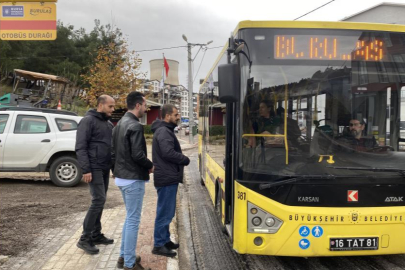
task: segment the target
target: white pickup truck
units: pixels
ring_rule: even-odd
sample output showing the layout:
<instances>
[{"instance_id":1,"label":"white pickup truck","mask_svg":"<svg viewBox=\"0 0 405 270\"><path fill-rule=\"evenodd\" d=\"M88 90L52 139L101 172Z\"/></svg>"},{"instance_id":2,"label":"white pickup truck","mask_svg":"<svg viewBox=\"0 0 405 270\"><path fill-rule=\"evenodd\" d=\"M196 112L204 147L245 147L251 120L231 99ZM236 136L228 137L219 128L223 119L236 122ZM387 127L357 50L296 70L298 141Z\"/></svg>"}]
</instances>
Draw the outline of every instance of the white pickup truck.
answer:
<instances>
[{"instance_id":1,"label":"white pickup truck","mask_svg":"<svg viewBox=\"0 0 405 270\"><path fill-rule=\"evenodd\" d=\"M69 187L77 185L80 181L82 177L82 173L76 158L75 150L76 132L78 124L82 118L71 112L48 109L27 108L19 107L6 107L0 109L0 172L48 172L53 183L58 186L65 187Z\"/></svg>"}]
</instances>

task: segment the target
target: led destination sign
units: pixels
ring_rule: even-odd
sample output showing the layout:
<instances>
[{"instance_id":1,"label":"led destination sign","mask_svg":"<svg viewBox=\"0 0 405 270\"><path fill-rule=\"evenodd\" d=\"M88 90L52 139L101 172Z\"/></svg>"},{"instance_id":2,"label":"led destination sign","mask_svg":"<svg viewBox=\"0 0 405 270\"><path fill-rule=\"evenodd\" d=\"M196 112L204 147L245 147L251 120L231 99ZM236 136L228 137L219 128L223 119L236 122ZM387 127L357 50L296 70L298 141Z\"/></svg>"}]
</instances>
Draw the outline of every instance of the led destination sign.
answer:
<instances>
[{"instance_id":1,"label":"led destination sign","mask_svg":"<svg viewBox=\"0 0 405 270\"><path fill-rule=\"evenodd\" d=\"M275 35L274 40L274 58L277 59L324 60L346 60L369 61L379 61L383 60L386 54L384 41L375 39L376 40L359 40L358 37L348 36L333 36L321 35L317 36L311 35Z\"/></svg>"}]
</instances>

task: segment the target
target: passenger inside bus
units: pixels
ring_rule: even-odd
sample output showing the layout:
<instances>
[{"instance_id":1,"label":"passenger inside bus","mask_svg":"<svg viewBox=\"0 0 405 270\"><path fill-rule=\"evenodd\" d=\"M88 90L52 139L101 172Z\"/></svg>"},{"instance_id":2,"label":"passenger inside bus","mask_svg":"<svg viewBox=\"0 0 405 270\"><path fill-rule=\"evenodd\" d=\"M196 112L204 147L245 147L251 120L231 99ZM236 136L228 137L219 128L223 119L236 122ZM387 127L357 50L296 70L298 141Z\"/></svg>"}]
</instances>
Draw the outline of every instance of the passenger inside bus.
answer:
<instances>
[{"instance_id":1,"label":"passenger inside bus","mask_svg":"<svg viewBox=\"0 0 405 270\"><path fill-rule=\"evenodd\" d=\"M259 118L252 123L252 129L254 134L273 134L273 135L282 133L281 124L281 118L275 114L273 105L270 101L264 100L259 103ZM283 144L283 138L279 137L260 137L256 139L250 136L248 146L254 147L259 144L263 145L267 145L271 144L276 145Z\"/></svg>"},{"instance_id":2,"label":"passenger inside bus","mask_svg":"<svg viewBox=\"0 0 405 270\"><path fill-rule=\"evenodd\" d=\"M291 118L287 116L286 120L287 124L287 138L289 147L297 147L301 146L299 142L299 138L300 138L302 133L297 120ZM280 107L276 109L277 115L281 120L281 134L284 134L284 126L285 114L284 116L285 111L283 107Z\"/></svg>"}]
</instances>

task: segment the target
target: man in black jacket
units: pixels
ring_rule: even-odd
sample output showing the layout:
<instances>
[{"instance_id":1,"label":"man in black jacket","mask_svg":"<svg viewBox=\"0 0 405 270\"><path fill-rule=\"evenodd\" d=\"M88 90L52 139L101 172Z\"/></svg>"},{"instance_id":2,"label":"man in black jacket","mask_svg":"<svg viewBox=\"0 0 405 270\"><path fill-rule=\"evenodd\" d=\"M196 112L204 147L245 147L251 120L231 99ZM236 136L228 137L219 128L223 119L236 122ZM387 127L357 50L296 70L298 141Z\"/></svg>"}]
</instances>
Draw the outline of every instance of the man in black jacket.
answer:
<instances>
[{"instance_id":1,"label":"man in black jacket","mask_svg":"<svg viewBox=\"0 0 405 270\"><path fill-rule=\"evenodd\" d=\"M107 95L102 95L97 100L97 109L89 110L80 122L78 126L76 138L76 154L83 173L83 181L89 184L92 202L83 223L83 232L77 246L90 254L97 254L100 250L94 245L101 244L112 244L115 240L106 238L101 232L102 227L100 222L106 198L109 182L109 177L111 165L111 143L113 124L109 121L115 106L115 102L113 98Z\"/></svg>"},{"instance_id":2,"label":"man in black jacket","mask_svg":"<svg viewBox=\"0 0 405 270\"><path fill-rule=\"evenodd\" d=\"M143 95L138 92L131 92L127 97L127 105L128 111L117 124L113 131L113 136L112 147L113 151L115 183L121 191L126 209L126 217L122 232L122 240L120 252L120 256L117 263L117 267L129 270L144 269L140 264L140 257L136 255L136 247L142 207L145 190L145 184L149 179L149 174L153 172L153 164L147 157L147 150L143 127L138 120L143 116L146 111L146 101Z\"/></svg>"},{"instance_id":3,"label":"man in black jacket","mask_svg":"<svg viewBox=\"0 0 405 270\"><path fill-rule=\"evenodd\" d=\"M153 164L155 168L154 173L154 184L156 188L158 196L156 216L154 232L154 246L152 253L158 255L173 257L178 254L171 249L177 249L180 245L173 243L170 239L170 235L169 228L171 221L175 214L176 199L178 184L183 182L183 178L184 166L187 166L190 162L189 158L182 154L181 148L178 140L174 133L174 129L177 125L180 118L178 111L172 104L165 104L162 109L162 117L163 121L157 119L152 125L152 132L154 132L152 150Z\"/></svg>"}]
</instances>

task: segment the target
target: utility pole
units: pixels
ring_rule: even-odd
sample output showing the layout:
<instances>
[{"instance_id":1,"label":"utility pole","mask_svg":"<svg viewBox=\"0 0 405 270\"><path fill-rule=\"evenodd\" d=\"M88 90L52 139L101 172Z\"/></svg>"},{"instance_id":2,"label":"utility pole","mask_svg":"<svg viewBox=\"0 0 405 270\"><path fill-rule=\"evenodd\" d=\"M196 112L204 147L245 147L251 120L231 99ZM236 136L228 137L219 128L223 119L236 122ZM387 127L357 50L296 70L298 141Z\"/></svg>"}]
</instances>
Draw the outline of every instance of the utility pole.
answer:
<instances>
[{"instance_id":1,"label":"utility pole","mask_svg":"<svg viewBox=\"0 0 405 270\"><path fill-rule=\"evenodd\" d=\"M189 142L190 144L194 144L193 133L194 122L193 109L193 86L192 71L192 67L191 48L191 44L187 42L188 54L188 80L189 100Z\"/></svg>"},{"instance_id":2,"label":"utility pole","mask_svg":"<svg viewBox=\"0 0 405 270\"><path fill-rule=\"evenodd\" d=\"M187 37L183 34L182 36L183 40L187 42L188 56L188 81L189 101L189 142L190 144L194 144L193 134L194 122L194 117L193 96L193 82L192 65L192 61L193 61L191 53L191 48L194 46L206 47L209 44L213 42L211 41L210 41L205 44L193 44L188 42Z\"/></svg>"}]
</instances>

